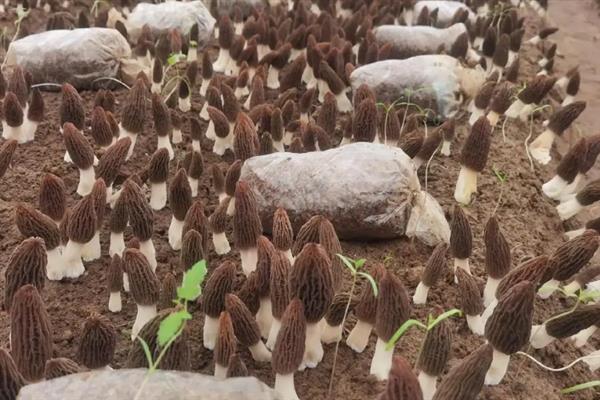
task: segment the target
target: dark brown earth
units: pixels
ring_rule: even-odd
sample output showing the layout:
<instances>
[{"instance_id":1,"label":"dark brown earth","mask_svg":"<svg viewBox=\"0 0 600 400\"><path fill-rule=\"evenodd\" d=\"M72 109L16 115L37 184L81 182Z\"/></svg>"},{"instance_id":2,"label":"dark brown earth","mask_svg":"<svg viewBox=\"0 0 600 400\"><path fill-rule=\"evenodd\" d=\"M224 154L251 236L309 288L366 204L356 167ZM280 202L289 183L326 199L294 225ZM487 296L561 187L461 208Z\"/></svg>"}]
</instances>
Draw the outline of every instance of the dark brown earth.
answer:
<instances>
[{"instance_id":1,"label":"dark brown earth","mask_svg":"<svg viewBox=\"0 0 600 400\"><path fill-rule=\"evenodd\" d=\"M479 194L473 204L465 209L474 232L473 270L482 288L485 281L482 233L484 224L493 211L502 191L502 200L497 213L502 228L511 246L514 266L530 257L551 253L563 240L564 229L554 209L554 204L542 196L541 184L553 174L555 164L531 171L523 145L530 127L518 122L509 124L504 143L499 128L495 132L487 168L480 177ZM21 202L37 205L37 190L44 174L50 172L63 177L68 188L70 205L79 197L75 193L78 177L75 167L63 163L64 145L59 131L58 120L59 93L44 93L47 115L37 132L35 142L18 146L11 168L1 180L0 201L0 268L4 269L12 251L22 239L13 222L14 206ZM105 282L109 260L107 223L102 233L103 260L86 264L86 275L74 281L47 282L43 295L52 321L56 356L75 358L81 325L90 312L99 312L109 317L120 334L113 367L123 367L131 343L129 331L135 316L135 305L129 295L125 294L123 312L113 315L107 310L108 295ZM514 356L502 385L484 388L479 398L488 400L501 399L554 400L564 398L591 400L598 395L588 391L570 397L559 395L559 389L597 378L584 367L579 365L565 372L557 373L548 372L520 356ZM374 243L347 242L342 244L346 255L356 258L366 258L369 263L382 263L400 277L412 296L431 249L418 242L400 239ZM350 400L374 399L384 386L367 375L375 342L374 335L364 354L356 354L342 343L339 350L333 398ZM467 133L464 115L458 129L451 159L435 157L428 175L428 189L447 211L454 205L453 192L459 168L457 152ZM333 361L334 345L326 346L325 358L317 369L296 373L296 386L301 399L325 399ZM159 279L170 270L179 274L178 253L170 249L166 236L171 212L167 209L156 213L153 239L157 252ZM541 351L528 350L530 354L548 366L561 367L599 347L600 341L597 336L583 349L577 349L567 341L556 342ZM437 307L447 310L456 306L457 291L449 272L445 280L431 290L428 306L415 307L411 316L422 320ZM196 312L189 326L193 370L209 374L213 372L212 353L202 347L202 313ZM483 339L472 335L463 319L452 319L450 323L453 334L452 357L448 369L483 343ZM230 153L222 159L212 153L210 141L204 141L203 146L205 172L200 182L199 194L209 214L217 204L208 173L210 165L218 163L223 167L233 161ZM140 172L156 148L156 140L149 117L133 156L123 173ZM558 311L572 306L573 302L558 295L549 300L536 299L535 320L539 323ZM397 352L414 364L423 335L420 331L411 331L398 343ZM273 386L274 378L270 365L254 363L246 352L242 354L251 374ZM528 48L522 63L522 76L530 76L534 70L533 64L539 55L539 50ZM0 346L8 347L9 318L6 312L0 310ZM190 147L188 124L183 127L187 143L176 147L177 159L171 163L171 177L177 163ZM225 258L239 259L236 251L224 258L210 254L210 267L214 268ZM94 92L82 92L89 118L91 114ZM492 168L505 172L509 178L503 187L492 172ZM30 28L33 32L44 19L34 14ZM194 113L198 113L202 101L195 90ZM533 128L534 133L542 132L539 119ZM126 92L122 90L116 93L119 100L123 100ZM529 25L532 30L538 22L533 19ZM355 322L351 318L347 325L350 329ZM0 276L0 288L4 282L3 272Z\"/></svg>"}]
</instances>

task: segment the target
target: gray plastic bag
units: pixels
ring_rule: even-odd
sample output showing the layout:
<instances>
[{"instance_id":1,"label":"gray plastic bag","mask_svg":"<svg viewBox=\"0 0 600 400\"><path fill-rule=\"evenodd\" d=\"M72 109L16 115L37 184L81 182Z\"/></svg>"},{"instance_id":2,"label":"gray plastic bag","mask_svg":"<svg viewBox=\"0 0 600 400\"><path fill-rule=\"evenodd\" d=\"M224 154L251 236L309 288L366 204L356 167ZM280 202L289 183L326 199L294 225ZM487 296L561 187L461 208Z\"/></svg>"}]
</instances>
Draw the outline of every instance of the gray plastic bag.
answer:
<instances>
[{"instance_id":1,"label":"gray plastic bag","mask_svg":"<svg viewBox=\"0 0 600 400\"><path fill-rule=\"evenodd\" d=\"M130 36L134 41L138 38L144 25L147 24L155 35L176 28L180 30L184 35L188 34L191 28L194 24L198 24L199 36L197 40L199 48L204 46L209 40L215 24L215 20L203 2L198 0L189 2L171 1L157 4L143 3L139 3L128 16L126 24Z\"/></svg>"},{"instance_id":2,"label":"gray plastic bag","mask_svg":"<svg viewBox=\"0 0 600 400\"><path fill-rule=\"evenodd\" d=\"M364 240L396 238L406 234L409 221L413 216L414 205L426 198L422 194L413 162L402 150L381 144L365 143L356 143L324 151L299 154L291 153L276 153L252 158L246 161L242 169L241 179L248 182L256 197L264 231L271 231L273 214L278 207L283 207L287 211L295 231L311 217L318 214L325 216L332 222L340 238ZM419 229L412 231L420 235L424 230L428 245L449 240L449 228L442 212L429 213L430 207L423 207L419 219ZM441 210L435 199L429 197L428 201L436 205Z\"/></svg>"},{"instance_id":3,"label":"gray plastic bag","mask_svg":"<svg viewBox=\"0 0 600 400\"><path fill-rule=\"evenodd\" d=\"M393 46L390 59L404 59L419 55L436 54L441 45L448 51L452 46L460 35L467 32L465 25L460 23L444 29L426 26L415 26L383 25L375 28L374 33L377 40L380 44L389 43Z\"/></svg>"},{"instance_id":4,"label":"gray plastic bag","mask_svg":"<svg viewBox=\"0 0 600 400\"><path fill-rule=\"evenodd\" d=\"M95 79L107 77L120 79L120 69L131 55L130 46L120 33L114 29L100 28L83 28L71 30L53 30L27 36L11 43L6 55L6 69L19 65L32 74L33 83L51 82L60 84L68 82L78 89L86 89L93 88Z\"/></svg>"},{"instance_id":5,"label":"gray plastic bag","mask_svg":"<svg viewBox=\"0 0 600 400\"><path fill-rule=\"evenodd\" d=\"M469 20L474 22L476 17L470 8L461 2L452 0L420 0L414 5L413 24L417 22L418 17L424 7L427 7L430 13L436 8L438 9L437 26L440 27L446 27L450 25L455 14L458 9L466 9L469 14Z\"/></svg>"}]
</instances>

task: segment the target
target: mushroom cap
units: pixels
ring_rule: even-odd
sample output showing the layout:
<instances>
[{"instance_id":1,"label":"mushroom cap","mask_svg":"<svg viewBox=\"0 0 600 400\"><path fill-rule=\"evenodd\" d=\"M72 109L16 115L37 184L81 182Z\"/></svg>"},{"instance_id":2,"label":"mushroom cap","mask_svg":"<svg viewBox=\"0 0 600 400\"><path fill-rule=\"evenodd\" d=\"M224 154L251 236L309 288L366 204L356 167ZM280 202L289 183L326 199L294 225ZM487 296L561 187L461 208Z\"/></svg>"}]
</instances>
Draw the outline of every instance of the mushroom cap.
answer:
<instances>
[{"instance_id":1,"label":"mushroom cap","mask_svg":"<svg viewBox=\"0 0 600 400\"><path fill-rule=\"evenodd\" d=\"M588 148L588 142L585 137L578 140L575 144L561 159L556 169L556 174L561 178L570 184L573 181L579 172L582 165L586 161Z\"/></svg>"},{"instance_id":2,"label":"mushroom cap","mask_svg":"<svg viewBox=\"0 0 600 400\"><path fill-rule=\"evenodd\" d=\"M548 264L548 272L553 274L553 278L559 281L564 281L570 278L580 270L591 260L599 246L600 242L600 238L595 230L586 230L583 234L572 239L560 246L549 259Z\"/></svg>"},{"instance_id":3,"label":"mushroom cap","mask_svg":"<svg viewBox=\"0 0 600 400\"><path fill-rule=\"evenodd\" d=\"M423 398L422 391L419 382L407 360L400 356L394 356L385 389L379 400L422 400Z\"/></svg>"},{"instance_id":4,"label":"mushroom cap","mask_svg":"<svg viewBox=\"0 0 600 400\"><path fill-rule=\"evenodd\" d=\"M296 239L292 247L292 253L296 256L299 254L306 244L311 243L319 243L320 235L320 226L322 222L325 218L320 215L314 215L305 222L300 228L296 236Z\"/></svg>"},{"instance_id":5,"label":"mushroom cap","mask_svg":"<svg viewBox=\"0 0 600 400\"><path fill-rule=\"evenodd\" d=\"M458 283L457 290L457 294L459 307L466 315L471 316L478 315L482 313L484 309L481 293L476 280L474 277L461 268L456 268L456 275Z\"/></svg>"},{"instance_id":6,"label":"mushroom cap","mask_svg":"<svg viewBox=\"0 0 600 400\"><path fill-rule=\"evenodd\" d=\"M246 249L255 247L258 239L262 232L262 226L254 194L247 182L243 181L239 181L236 186L235 197L235 206L233 220L233 233L236 246L240 249Z\"/></svg>"},{"instance_id":7,"label":"mushroom cap","mask_svg":"<svg viewBox=\"0 0 600 400\"><path fill-rule=\"evenodd\" d=\"M424 142L424 135L420 130L416 129L412 131L409 131L401 136L398 142L398 147L406 154L412 159L419 153L422 146Z\"/></svg>"},{"instance_id":8,"label":"mushroom cap","mask_svg":"<svg viewBox=\"0 0 600 400\"><path fill-rule=\"evenodd\" d=\"M237 342L231 317L227 311L223 311L219 318L218 333L213 355L214 363L222 366L227 367L231 356L236 353L237 347Z\"/></svg>"},{"instance_id":9,"label":"mushroom cap","mask_svg":"<svg viewBox=\"0 0 600 400\"><path fill-rule=\"evenodd\" d=\"M19 371L8 351L4 349L0 349L0 370L2 373L0 376L0 393L4 399L16 399L21 388L27 384Z\"/></svg>"},{"instance_id":10,"label":"mushroom cap","mask_svg":"<svg viewBox=\"0 0 600 400\"><path fill-rule=\"evenodd\" d=\"M421 278L421 282L428 287L433 287L439 279L443 277L443 275L446 271L447 264L446 260L446 256L448 248L447 244L442 242L435 247L426 264L423 274Z\"/></svg>"},{"instance_id":11,"label":"mushroom cap","mask_svg":"<svg viewBox=\"0 0 600 400\"><path fill-rule=\"evenodd\" d=\"M245 347L249 347L257 344L260 340L260 332L256 320L242 300L234 294L229 293L225 295L225 307L228 313L230 314L236 338L241 345Z\"/></svg>"},{"instance_id":12,"label":"mushroom cap","mask_svg":"<svg viewBox=\"0 0 600 400\"><path fill-rule=\"evenodd\" d=\"M337 255L343 252L338 236L332 223L328 219L324 218L319 227L319 242L323 247L327 253L331 261L331 272L334 291L337 292L341 290L343 282L344 267L341 260Z\"/></svg>"},{"instance_id":13,"label":"mushroom cap","mask_svg":"<svg viewBox=\"0 0 600 400\"><path fill-rule=\"evenodd\" d=\"M233 147L235 158L243 162L252 157L258 154L258 148L255 143L258 143L258 138L255 126L251 119L244 113L240 112L237 116L236 122L234 128L234 134Z\"/></svg>"},{"instance_id":14,"label":"mushroom cap","mask_svg":"<svg viewBox=\"0 0 600 400\"><path fill-rule=\"evenodd\" d=\"M109 123L104 110L102 107L96 106L92 112L91 127L90 133L97 145L102 146L107 146L111 145L113 138L113 134L112 129Z\"/></svg>"},{"instance_id":15,"label":"mushroom cap","mask_svg":"<svg viewBox=\"0 0 600 400\"><path fill-rule=\"evenodd\" d=\"M169 151L165 148L160 148L153 154L150 160L148 167L148 178L150 182L154 184L158 183L162 183L167 181L169 173Z\"/></svg>"},{"instance_id":16,"label":"mushroom cap","mask_svg":"<svg viewBox=\"0 0 600 400\"><path fill-rule=\"evenodd\" d=\"M203 248L203 239L202 235L192 228L186 232L183 237L180 258L181 270L186 271L192 267L198 261L205 259Z\"/></svg>"},{"instance_id":17,"label":"mushroom cap","mask_svg":"<svg viewBox=\"0 0 600 400\"><path fill-rule=\"evenodd\" d=\"M210 232L210 224L209 220L204 213L204 206L202 200L200 199L194 201L188 209L184 219L184 224L182 230L184 237L186 233L191 230L195 230L202 236L202 247L203 253L207 258L209 254Z\"/></svg>"},{"instance_id":18,"label":"mushroom cap","mask_svg":"<svg viewBox=\"0 0 600 400\"><path fill-rule=\"evenodd\" d=\"M174 301L177 297L177 282L175 276L171 272L167 272L163 278L162 281L159 300L159 307L161 310L170 308L174 306Z\"/></svg>"},{"instance_id":19,"label":"mushroom cap","mask_svg":"<svg viewBox=\"0 0 600 400\"><path fill-rule=\"evenodd\" d=\"M301 365L305 350L306 328L306 319L304 313L304 307L301 299L295 298L290 302L285 311L281 320L281 327L278 333L272 356L272 363L273 371L277 374L283 375L292 374Z\"/></svg>"},{"instance_id":20,"label":"mushroom cap","mask_svg":"<svg viewBox=\"0 0 600 400\"><path fill-rule=\"evenodd\" d=\"M34 88L31 92L28 111L27 114L27 118L31 121L38 123L42 123L44 116L44 101L40 91L38 88Z\"/></svg>"},{"instance_id":21,"label":"mushroom cap","mask_svg":"<svg viewBox=\"0 0 600 400\"><path fill-rule=\"evenodd\" d=\"M365 98L355 109L352 126L353 138L354 142L374 142L377 132L377 108L375 102L370 98Z\"/></svg>"},{"instance_id":22,"label":"mushroom cap","mask_svg":"<svg viewBox=\"0 0 600 400\"><path fill-rule=\"evenodd\" d=\"M175 219L180 221L184 221L187 212L192 203L192 197L191 188L188 182L185 169L180 168L175 175L175 176L169 186L169 205Z\"/></svg>"},{"instance_id":23,"label":"mushroom cap","mask_svg":"<svg viewBox=\"0 0 600 400\"><path fill-rule=\"evenodd\" d=\"M89 242L93 237L96 231L97 219L95 209L94 199L89 194L74 205L68 221L67 232L69 239L82 244Z\"/></svg>"},{"instance_id":24,"label":"mushroom cap","mask_svg":"<svg viewBox=\"0 0 600 400\"><path fill-rule=\"evenodd\" d=\"M121 195L117 199L110 214L109 223L111 233L123 233L127 227L128 221L128 205L125 193L121 191Z\"/></svg>"},{"instance_id":25,"label":"mushroom cap","mask_svg":"<svg viewBox=\"0 0 600 400\"><path fill-rule=\"evenodd\" d=\"M476 172L482 172L486 165L491 142L491 126L488 120L485 116L481 116L474 124L469 135L463 145L461 152L461 165L470 169Z\"/></svg>"},{"instance_id":26,"label":"mushroom cap","mask_svg":"<svg viewBox=\"0 0 600 400\"><path fill-rule=\"evenodd\" d=\"M80 131L71 123L67 122L63 127L63 137L67 151L73 162L77 167L77 168L85 170L93 166L94 158L94 153L90 144Z\"/></svg>"},{"instance_id":27,"label":"mushroom cap","mask_svg":"<svg viewBox=\"0 0 600 400\"><path fill-rule=\"evenodd\" d=\"M10 313L11 355L17 367L25 380L32 382L43 378L46 361L52 357L52 329L49 317L44 304L36 288L28 284L20 288L14 296Z\"/></svg>"},{"instance_id":28,"label":"mushroom cap","mask_svg":"<svg viewBox=\"0 0 600 400\"><path fill-rule=\"evenodd\" d=\"M585 110L587 103L584 101L576 101L554 112L549 119L549 122L547 128L555 134L560 136L566 130L567 130L574 120Z\"/></svg>"},{"instance_id":29,"label":"mushroom cap","mask_svg":"<svg viewBox=\"0 0 600 400\"><path fill-rule=\"evenodd\" d=\"M511 258L510 247L501 230L495 216L491 216L486 224L484 232L485 254L485 260L486 272L491 278L500 279L506 275L510 269L511 263Z\"/></svg>"},{"instance_id":30,"label":"mushroom cap","mask_svg":"<svg viewBox=\"0 0 600 400\"><path fill-rule=\"evenodd\" d=\"M493 360L493 347L489 344L484 344L474 351L455 366L450 371L442 381L433 397L433 400L454 400L458 399L465 400L476 400L483 387L487 372Z\"/></svg>"},{"instance_id":31,"label":"mushroom cap","mask_svg":"<svg viewBox=\"0 0 600 400\"><path fill-rule=\"evenodd\" d=\"M46 215L50 216L54 221L60 221L64 216L66 209L66 189L63 180L57 176L49 173L44 176L40 185L38 200L40 211Z\"/></svg>"},{"instance_id":32,"label":"mushroom cap","mask_svg":"<svg viewBox=\"0 0 600 400\"><path fill-rule=\"evenodd\" d=\"M131 138L125 137L118 140L106 150L100 159L97 167L95 170L97 176L102 178L108 186L112 185L119 173L121 167L125 161L131 143Z\"/></svg>"},{"instance_id":33,"label":"mushroom cap","mask_svg":"<svg viewBox=\"0 0 600 400\"><path fill-rule=\"evenodd\" d=\"M600 179L598 179L593 181L586 184L584 188L579 191L576 196L577 201L583 206L587 206L592 204L600 199Z\"/></svg>"},{"instance_id":34,"label":"mushroom cap","mask_svg":"<svg viewBox=\"0 0 600 400\"><path fill-rule=\"evenodd\" d=\"M264 236L261 235L257 241L257 262L256 269L258 281L258 296L261 298L265 298L270 296L270 281L272 258L276 250L270 240Z\"/></svg>"},{"instance_id":35,"label":"mushroom cap","mask_svg":"<svg viewBox=\"0 0 600 400\"><path fill-rule=\"evenodd\" d=\"M504 82L496 85L493 93L489 103L489 109L499 115L503 115L507 110L510 106L513 100L512 91L512 86L508 82Z\"/></svg>"},{"instance_id":36,"label":"mushroom cap","mask_svg":"<svg viewBox=\"0 0 600 400\"><path fill-rule=\"evenodd\" d=\"M151 240L153 231L154 217L152 209L142 193L140 188L132 179L128 179L124 184L121 196L125 195L127 212L129 218L129 222L132 228L133 234L141 241Z\"/></svg>"},{"instance_id":37,"label":"mushroom cap","mask_svg":"<svg viewBox=\"0 0 600 400\"><path fill-rule=\"evenodd\" d=\"M107 200L107 188L105 183L102 178L98 178L94 183L90 195L93 199L96 216L96 224L97 232L101 230L103 223Z\"/></svg>"},{"instance_id":38,"label":"mushroom cap","mask_svg":"<svg viewBox=\"0 0 600 400\"><path fill-rule=\"evenodd\" d=\"M451 330L448 325L448 322L443 320L431 329L427 331L417 363L417 368L431 376L441 376L450 357L452 340Z\"/></svg>"},{"instance_id":39,"label":"mushroom cap","mask_svg":"<svg viewBox=\"0 0 600 400\"><path fill-rule=\"evenodd\" d=\"M227 228L228 224L228 217L226 212L230 202L231 198L225 198L217 207L213 213L209 218L210 231L214 234L217 233L224 233Z\"/></svg>"},{"instance_id":40,"label":"mushroom cap","mask_svg":"<svg viewBox=\"0 0 600 400\"><path fill-rule=\"evenodd\" d=\"M117 254L112 256L107 275L107 284L109 292L112 293L120 292L123 288L123 268L122 261L121 257Z\"/></svg>"},{"instance_id":41,"label":"mushroom cap","mask_svg":"<svg viewBox=\"0 0 600 400\"><path fill-rule=\"evenodd\" d=\"M200 179L203 173L204 169L204 163L202 153L198 151L192 150L186 154L184 159L183 164L186 169L188 176L193 179Z\"/></svg>"},{"instance_id":42,"label":"mushroom cap","mask_svg":"<svg viewBox=\"0 0 600 400\"><path fill-rule=\"evenodd\" d=\"M62 85L61 91L62 95L59 111L60 117L60 124L62 127L66 123L72 123L76 128L80 130L84 129L85 123L85 111L83 101L77 91L72 85L66 83Z\"/></svg>"},{"instance_id":43,"label":"mushroom cap","mask_svg":"<svg viewBox=\"0 0 600 400\"><path fill-rule=\"evenodd\" d=\"M249 374L246 366L241 358L238 353L231 355L228 364L228 368L226 376L227 378L244 377L249 376Z\"/></svg>"},{"instance_id":44,"label":"mushroom cap","mask_svg":"<svg viewBox=\"0 0 600 400\"><path fill-rule=\"evenodd\" d=\"M281 71L280 76L280 91L283 92L291 88L296 88L300 87L301 79L307 64L306 57L301 54L293 60L289 66Z\"/></svg>"},{"instance_id":45,"label":"mushroom cap","mask_svg":"<svg viewBox=\"0 0 600 400\"><path fill-rule=\"evenodd\" d=\"M4 299L4 307L6 311L10 311L16 292L23 286L29 284L33 285L40 291L44 289L46 272L47 257L44 242L41 238L35 237L26 239L17 246L10 256L5 272Z\"/></svg>"},{"instance_id":46,"label":"mushroom cap","mask_svg":"<svg viewBox=\"0 0 600 400\"><path fill-rule=\"evenodd\" d=\"M260 299L258 294L259 288L259 277L257 271L252 271L247 277L243 283L240 288L235 294L241 299L248 309L252 315L256 315L260 307Z\"/></svg>"},{"instance_id":47,"label":"mushroom cap","mask_svg":"<svg viewBox=\"0 0 600 400\"><path fill-rule=\"evenodd\" d=\"M236 160L231 164L226 173L225 178L224 186L226 194L231 197L235 196L236 186L238 181L240 177L241 173L242 162L240 160Z\"/></svg>"},{"instance_id":48,"label":"mushroom cap","mask_svg":"<svg viewBox=\"0 0 600 400\"><path fill-rule=\"evenodd\" d=\"M105 317L99 314L92 313L86 320L83 326L81 338L78 349L78 358L84 366L90 369L95 369L102 368L108 365L112 362L117 342L117 334L115 329L111 322Z\"/></svg>"},{"instance_id":49,"label":"mushroom cap","mask_svg":"<svg viewBox=\"0 0 600 400\"><path fill-rule=\"evenodd\" d=\"M558 339L562 339L570 337L591 326L600 324L600 304L590 304L586 305L582 305L573 310L567 310L549 319L546 325L546 330L549 335Z\"/></svg>"},{"instance_id":50,"label":"mushroom cap","mask_svg":"<svg viewBox=\"0 0 600 400\"><path fill-rule=\"evenodd\" d=\"M272 233L273 237L273 243L276 249L282 251L286 251L291 249L293 242L293 229L286 210L282 208L279 208L274 212Z\"/></svg>"},{"instance_id":51,"label":"mushroom cap","mask_svg":"<svg viewBox=\"0 0 600 400\"><path fill-rule=\"evenodd\" d=\"M428 137L424 139L420 147L418 152L415 157L417 157L422 160L428 162L434 154L438 149L443 139L441 134L438 130L434 130Z\"/></svg>"},{"instance_id":52,"label":"mushroom cap","mask_svg":"<svg viewBox=\"0 0 600 400\"><path fill-rule=\"evenodd\" d=\"M331 262L325 250L321 245L313 243L308 243L298 255L290 274L290 298L298 298L304 303L304 311L307 323L317 323L326 313L333 299L334 294L331 270Z\"/></svg>"},{"instance_id":53,"label":"mushroom cap","mask_svg":"<svg viewBox=\"0 0 600 400\"><path fill-rule=\"evenodd\" d=\"M478 109L485 110L488 106L495 88L496 86L496 81L487 80L481 87L477 93L474 99L474 104Z\"/></svg>"},{"instance_id":54,"label":"mushroom cap","mask_svg":"<svg viewBox=\"0 0 600 400\"><path fill-rule=\"evenodd\" d=\"M495 298L499 299L505 295L513 286L522 281L528 281L535 285L539 285L543 284L542 279L547 275L549 260L547 256L540 256L528 260L512 270L502 278L497 288Z\"/></svg>"},{"instance_id":55,"label":"mushroom cap","mask_svg":"<svg viewBox=\"0 0 600 400\"><path fill-rule=\"evenodd\" d=\"M202 308L205 314L213 318L218 318L221 312L225 310L225 295L232 291L234 278L236 273L236 266L230 261L225 261L214 270L205 282L202 297Z\"/></svg>"},{"instance_id":56,"label":"mushroom cap","mask_svg":"<svg viewBox=\"0 0 600 400\"><path fill-rule=\"evenodd\" d=\"M173 130L171 119L171 114L168 108L162 99L160 95L156 93L152 95L152 110L154 125L155 130L158 136L167 136L171 134Z\"/></svg>"},{"instance_id":57,"label":"mushroom cap","mask_svg":"<svg viewBox=\"0 0 600 400\"><path fill-rule=\"evenodd\" d=\"M409 318L411 310L410 301L406 290L400 279L387 270L378 282L379 292L377 299L376 321L375 326L377 334L380 340L387 342L391 339L395 331Z\"/></svg>"},{"instance_id":58,"label":"mushroom cap","mask_svg":"<svg viewBox=\"0 0 600 400\"><path fill-rule=\"evenodd\" d=\"M44 378L47 380L58 378L64 376L78 373L83 371L78 364L72 360L68 358L53 358L46 361L44 373Z\"/></svg>"},{"instance_id":59,"label":"mushroom cap","mask_svg":"<svg viewBox=\"0 0 600 400\"><path fill-rule=\"evenodd\" d=\"M344 316L347 316L353 310L359 300L355 297L350 298L348 293L339 293L335 295L333 300L325 316L324 317L328 324L332 326L337 326L341 325L344 320Z\"/></svg>"},{"instance_id":60,"label":"mushroom cap","mask_svg":"<svg viewBox=\"0 0 600 400\"><path fill-rule=\"evenodd\" d=\"M138 249L132 248L127 248L123 253L123 270L128 274L130 285L130 291L135 302L139 305L145 305L150 306L158 303L160 292L160 282L152 270L146 258Z\"/></svg>"},{"instance_id":61,"label":"mushroom cap","mask_svg":"<svg viewBox=\"0 0 600 400\"><path fill-rule=\"evenodd\" d=\"M529 281L521 281L508 290L498 301L498 303L489 319L487 321L485 328L485 337L496 350L508 355L512 354L520 350L529 340L532 326L534 295L535 284Z\"/></svg>"},{"instance_id":62,"label":"mushroom cap","mask_svg":"<svg viewBox=\"0 0 600 400\"><path fill-rule=\"evenodd\" d=\"M451 225L450 244L450 249L454 258L461 259L466 259L470 257L472 250L472 231L468 220L461 206L455 205L453 209Z\"/></svg>"},{"instance_id":63,"label":"mushroom cap","mask_svg":"<svg viewBox=\"0 0 600 400\"><path fill-rule=\"evenodd\" d=\"M60 232L55 222L49 217L36 210L31 206L24 204L20 204L15 207L15 223L20 233L26 237L39 237L43 239L46 250L52 250L60 245Z\"/></svg>"},{"instance_id":64,"label":"mushroom cap","mask_svg":"<svg viewBox=\"0 0 600 400\"><path fill-rule=\"evenodd\" d=\"M364 282L362 288L361 293L354 309L354 313L358 320L364 321L372 325L375 325L377 312L378 301L378 297L376 297L370 284ZM370 273L378 285L385 273L385 269L381 264L377 264L370 268Z\"/></svg>"},{"instance_id":65,"label":"mushroom cap","mask_svg":"<svg viewBox=\"0 0 600 400\"><path fill-rule=\"evenodd\" d=\"M138 78L129 91L122 110L122 119L121 124L123 128L132 133L138 134L142 132L145 119L146 105L145 103L146 99L146 94L148 90L143 80Z\"/></svg>"},{"instance_id":66,"label":"mushroom cap","mask_svg":"<svg viewBox=\"0 0 600 400\"><path fill-rule=\"evenodd\" d=\"M0 178L3 177L6 172L10 166L13 156L18 144L17 140L6 140L0 147Z\"/></svg>"},{"instance_id":67,"label":"mushroom cap","mask_svg":"<svg viewBox=\"0 0 600 400\"><path fill-rule=\"evenodd\" d=\"M289 260L286 255L279 251L276 251L272 256L271 264L270 283L270 295L272 307L272 315L275 318L280 320L290 300L289 287L289 274L292 267Z\"/></svg>"}]
</instances>

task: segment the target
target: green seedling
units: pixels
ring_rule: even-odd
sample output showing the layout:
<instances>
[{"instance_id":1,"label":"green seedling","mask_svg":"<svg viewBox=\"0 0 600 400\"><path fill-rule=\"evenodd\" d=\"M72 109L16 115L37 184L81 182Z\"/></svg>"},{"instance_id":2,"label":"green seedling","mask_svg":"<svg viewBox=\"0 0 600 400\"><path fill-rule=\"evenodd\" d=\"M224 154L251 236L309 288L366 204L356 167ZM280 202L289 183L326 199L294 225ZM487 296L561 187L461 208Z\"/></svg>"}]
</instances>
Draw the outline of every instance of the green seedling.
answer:
<instances>
[{"instance_id":1,"label":"green seedling","mask_svg":"<svg viewBox=\"0 0 600 400\"><path fill-rule=\"evenodd\" d=\"M386 350L391 351L395 345L406 332L408 332L411 328L416 327L420 328L426 331L433 329L436 325L445 320L454 316L462 316L462 311L458 309L452 309L445 312L434 318L431 314L428 317L427 323L425 324L418 320L414 319L410 319L404 322L397 330L392 337L388 342L386 346Z\"/></svg>"},{"instance_id":2,"label":"green seedling","mask_svg":"<svg viewBox=\"0 0 600 400\"><path fill-rule=\"evenodd\" d=\"M94 1L91 8L90 9L90 13L94 15L94 17L98 17L98 14L101 6L104 5L105 5L110 8L111 6L110 2L105 0L94 0Z\"/></svg>"},{"instance_id":3,"label":"green seedling","mask_svg":"<svg viewBox=\"0 0 600 400\"><path fill-rule=\"evenodd\" d=\"M192 319L192 315L188 312L188 303L194 301L200 296L202 285L207 273L206 260L201 260L195 264L184 274L181 286L177 288L177 297L174 301L175 310L162 320L159 326L157 337L157 342L161 349L156 359L153 359L150 349L147 343L139 336L137 338L144 351L148 364L148 370L145 377L136 394L134 400L141 399L143 389L151 376L159 367L161 361L171 346L180 336L183 332L188 321Z\"/></svg>"},{"instance_id":4,"label":"green seedling","mask_svg":"<svg viewBox=\"0 0 600 400\"><path fill-rule=\"evenodd\" d=\"M491 169L498 180L501 186L501 189L495 206L492 215L495 215L497 211L501 204L504 192L506 187L506 183L508 180L508 175L504 172L498 169L495 166Z\"/></svg>"},{"instance_id":5,"label":"green seedling","mask_svg":"<svg viewBox=\"0 0 600 400\"><path fill-rule=\"evenodd\" d=\"M600 380L593 380L595 381L590 381L569 387L561 390L561 394L568 394L577 392L593 388L598 387L600 386Z\"/></svg>"}]
</instances>

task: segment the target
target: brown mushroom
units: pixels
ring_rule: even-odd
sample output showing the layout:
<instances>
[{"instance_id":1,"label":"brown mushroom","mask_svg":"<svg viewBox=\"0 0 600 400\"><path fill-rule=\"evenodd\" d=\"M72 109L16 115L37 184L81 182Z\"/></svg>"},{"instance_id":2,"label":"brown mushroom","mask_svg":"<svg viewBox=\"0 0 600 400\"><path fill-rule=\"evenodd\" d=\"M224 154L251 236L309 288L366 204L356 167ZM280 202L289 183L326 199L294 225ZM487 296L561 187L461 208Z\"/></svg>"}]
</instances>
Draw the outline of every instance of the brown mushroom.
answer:
<instances>
[{"instance_id":1,"label":"brown mushroom","mask_svg":"<svg viewBox=\"0 0 600 400\"><path fill-rule=\"evenodd\" d=\"M117 342L117 333L111 321L99 314L92 313L86 320L83 327L78 349L78 358L82 365L92 370L106 368L112 362Z\"/></svg>"}]
</instances>

